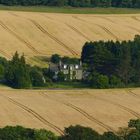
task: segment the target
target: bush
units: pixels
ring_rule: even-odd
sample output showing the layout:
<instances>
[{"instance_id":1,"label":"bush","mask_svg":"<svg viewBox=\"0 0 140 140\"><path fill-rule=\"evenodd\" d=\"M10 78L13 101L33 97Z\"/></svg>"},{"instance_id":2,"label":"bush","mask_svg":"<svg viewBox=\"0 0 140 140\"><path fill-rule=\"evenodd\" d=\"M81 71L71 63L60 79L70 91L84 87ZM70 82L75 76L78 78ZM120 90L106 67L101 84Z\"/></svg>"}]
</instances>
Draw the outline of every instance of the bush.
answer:
<instances>
[{"instance_id":1,"label":"bush","mask_svg":"<svg viewBox=\"0 0 140 140\"><path fill-rule=\"evenodd\" d=\"M55 134L50 131L44 130L46 129L42 129L40 130L36 130L35 133L35 140L57 140L58 138L54 135Z\"/></svg>"},{"instance_id":2,"label":"bush","mask_svg":"<svg viewBox=\"0 0 140 140\"><path fill-rule=\"evenodd\" d=\"M53 63L58 64L60 62L61 58L58 54L54 54L53 56L52 54L51 61Z\"/></svg>"},{"instance_id":3,"label":"bush","mask_svg":"<svg viewBox=\"0 0 140 140\"><path fill-rule=\"evenodd\" d=\"M4 78L5 73L5 69L3 65L1 63L0 65L0 80L3 80Z\"/></svg>"},{"instance_id":4,"label":"bush","mask_svg":"<svg viewBox=\"0 0 140 140\"><path fill-rule=\"evenodd\" d=\"M118 136L116 135L112 132L105 132L102 137L101 140L123 140Z\"/></svg>"},{"instance_id":5,"label":"bush","mask_svg":"<svg viewBox=\"0 0 140 140\"><path fill-rule=\"evenodd\" d=\"M94 72L93 72L91 76L90 74L89 81L91 86L95 88L108 88L109 86L109 78L107 76Z\"/></svg>"},{"instance_id":6,"label":"bush","mask_svg":"<svg viewBox=\"0 0 140 140\"><path fill-rule=\"evenodd\" d=\"M109 80L110 86L111 87L123 87L124 85L124 84L121 80L121 79L113 75L112 75Z\"/></svg>"},{"instance_id":7,"label":"bush","mask_svg":"<svg viewBox=\"0 0 140 140\"><path fill-rule=\"evenodd\" d=\"M33 86L38 87L45 86L45 84L46 82L44 77L42 71L38 69L35 67L31 69L30 74L31 81Z\"/></svg>"},{"instance_id":8,"label":"bush","mask_svg":"<svg viewBox=\"0 0 140 140\"><path fill-rule=\"evenodd\" d=\"M5 73L5 77L6 83L10 86L14 88L30 88L32 86L29 73L29 68L26 63L25 60L24 56L22 55L20 58L19 56L17 52L16 52L11 61L9 61L8 66L6 68Z\"/></svg>"},{"instance_id":9,"label":"bush","mask_svg":"<svg viewBox=\"0 0 140 140\"><path fill-rule=\"evenodd\" d=\"M90 128L86 127L83 127L78 125L76 126L71 126L67 128L65 128L65 135L60 138L60 140L100 140L100 135L96 132Z\"/></svg>"},{"instance_id":10,"label":"bush","mask_svg":"<svg viewBox=\"0 0 140 140\"><path fill-rule=\"evenodd\" d=\"M63 72L59 72L57 76L58 78L56 79L60 82L66 81L65 80L65 76Z\"/></svg>"},{"instance_id":11,"label":"bush","mask_svg":"<svg viewBox=\"0 0 140 140\"><path fill-rule=\"evenodd\" d=\"M0 129L0 140L33 140L34 138L34 130L21 127L22 126L10 127L12 126L8 126L2 129Z\"/></svg>"}]
</instances>

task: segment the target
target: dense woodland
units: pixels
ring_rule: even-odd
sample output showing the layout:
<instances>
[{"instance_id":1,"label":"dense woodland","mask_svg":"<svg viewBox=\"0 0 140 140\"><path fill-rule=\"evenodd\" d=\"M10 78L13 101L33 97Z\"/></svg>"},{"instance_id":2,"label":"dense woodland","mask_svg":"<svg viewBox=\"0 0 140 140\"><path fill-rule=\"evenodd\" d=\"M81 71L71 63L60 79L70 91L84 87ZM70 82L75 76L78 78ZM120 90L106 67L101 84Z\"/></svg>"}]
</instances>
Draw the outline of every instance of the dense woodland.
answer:
<instances>
[{"instance_id":1,"label":"dense woodland","mask_svg":"<svg viewBox=\"0 0 140 140\"><path fill-rule=\"evenodd\" d=\"M140 0L0 0L1 5L2 4L9 5L27 5L25 6L34 5L39 5L56 6L66 6L83 7L126 7L139 8L140 6Z\"/></svg>"},{"instance_id":2,"label":"dense woodland","mask_svg":"<svg viewBox=\"0 0 140 140\"><path fill-rule=\"evenodd\" d=\"M53 133L44 129L38 130L26 128L24 128L20 126L12 127L8 126L4 128L0 128L0 140L140 140L140 120L130 120L129 125L128 123L128 128L126 128L119 130L116 134L113 132L106 132L103 134L102 135L92 129L88 127L84 127L79 125L73 126L71 126L67 128L65 128L63 136L57 136Z\"/></svg>"},{"instance_id":3,"label":"dense woodland","mask_svg":"<svg viewBox=\"0 0 140 140\"><path fill-rule=\"evenodd\" d=\"M136 35L133 41L123 41L121 42L117 41L115 42L111 41L103 42L105 41L92 42L86 43L83 48L81 58L85 66L86 71L89 71L89 77L84 81L92 86L91 87L99 88L116 87L138 86L140 86L140 35Z\"/></svg>"}]
</instances>

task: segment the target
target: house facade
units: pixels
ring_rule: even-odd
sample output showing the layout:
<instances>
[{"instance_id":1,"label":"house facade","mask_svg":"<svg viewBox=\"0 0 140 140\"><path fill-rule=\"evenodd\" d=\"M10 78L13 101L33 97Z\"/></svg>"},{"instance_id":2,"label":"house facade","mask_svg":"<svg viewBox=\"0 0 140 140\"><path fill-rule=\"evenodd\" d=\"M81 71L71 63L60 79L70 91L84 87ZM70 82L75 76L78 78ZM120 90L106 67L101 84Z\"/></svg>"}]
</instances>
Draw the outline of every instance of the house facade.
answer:
<instances>
[{"instance_id":1,"label":"house facade","mask_svg":"<svg viewBox=\"0 0 140 140\"><path fill-rule=\"evenodd\" d=\"M56 65L54 64L50 64L49 69L55 73L54 79L57 80L57 77L59 76L57 76L59 72L62 72L65 76L65 81L70 80L82 80L83 78L83 71L82 64L80 61L79 64L63 64L61 61L60 63Z\"/></svg>"}]
</instances>

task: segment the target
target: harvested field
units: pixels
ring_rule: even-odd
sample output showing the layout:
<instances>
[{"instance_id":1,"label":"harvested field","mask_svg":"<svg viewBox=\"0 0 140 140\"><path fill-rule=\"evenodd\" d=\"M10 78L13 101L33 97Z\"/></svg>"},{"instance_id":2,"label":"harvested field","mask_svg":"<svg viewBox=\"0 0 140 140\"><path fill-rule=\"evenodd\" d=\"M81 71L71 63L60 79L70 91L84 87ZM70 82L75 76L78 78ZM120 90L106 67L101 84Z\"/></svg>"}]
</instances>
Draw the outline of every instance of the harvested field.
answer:
<instances>
[{"instance_id":1,"label":"harvested field","mask_svg":"<svg viewBox=\"0 0 140 140\"><path fill-rule=\"evenodd\" d=\"M120 41L133 39L135 34L140 34L140 14L110 15L100 15L92 14L88 15L80 14L67 14L45 13L22 12L12 11L0 11L0 33L1 31L0 40L0 55L10 59L13 54L16 50L20 53L24 53L26 57L31 58L35 56L49 56L55 53L57 53L63 56L65 55L75 57L80 57L81 52L83 44L87 41L106 40L118 40ZM33 63L33 60L31 60L28 62ZM34 63L38 62L36 61Z\"/></svg>"},{"instance_id":2,"label":"harvested field","mask_svg":"<svg viewBox=\"0 0 140 140\"><path fill-rule=\"evenodd\" d=\"M45 128L54 132L59 135L59 134L63 134L64 127L69 127L67 126L79 124L81 125L90 127L102 133L106 131L117 131L119 127L126 127L129 120L132 119L140 118L140 89L117 89L111 90L113 89L103 90L91 90L85 89L81 91L79 90L35 90L37 91L31 90L16 90L1 88L0 95L0 127L3 127L7 125L21 125L26 127L35 128Z\"/></svg>"}]
</instances>

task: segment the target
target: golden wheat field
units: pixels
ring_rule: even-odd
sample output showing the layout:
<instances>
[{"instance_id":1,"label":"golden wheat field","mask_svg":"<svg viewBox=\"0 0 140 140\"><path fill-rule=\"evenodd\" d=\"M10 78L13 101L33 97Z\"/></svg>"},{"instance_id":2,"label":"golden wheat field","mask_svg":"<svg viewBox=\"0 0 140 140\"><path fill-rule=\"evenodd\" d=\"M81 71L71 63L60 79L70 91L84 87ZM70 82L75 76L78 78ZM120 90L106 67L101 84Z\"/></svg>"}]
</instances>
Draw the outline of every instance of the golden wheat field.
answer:
<instances>
[{"instance_id":1,"label":"golden wheat field","mask_svg":"<svg viewBox=\"0 0 140 140\"><path fill-rule=\"evenodd\" d=\"M0 93L0 127L3 127L7 125L13 125L11 126L20 125L32 128L44 128L52 131L59 135L59 134L63 134L64 127L69 127L67 126L79 124L83 126L87 126L92 128L102 133L106 131L111 131L115 132L121 127L126 127L129 120L132 119L140 118L140 89L122 89L94 90L90 90L86 89L82 90L35 90L37 91L29 90L17 90L1 88Z\"/></svg>"},{"instance_id":2,"label":"golden wheat field","mask_svg":"<svg viewBox=\"0 0 140 140\"><path fill-rule=\"evenodd\" d=\"M17 51L20 53L24 53L27 58L30 58L37 56L49 56L55 53L57 53L63 56L66 55L68 56L79 57L83 46L86 41L105 40L126 40L133 39L135 34L140 34L140 14L136 14L134 15L130 14L122 15L99 15L69 14L42 13L23 12L5 11L0 11L0 55L9 58ZM37 63L41 63L39 60L35 59L33 61ZM29 59L30 63L31 59Z\"/></svg>"}]
</instances>

